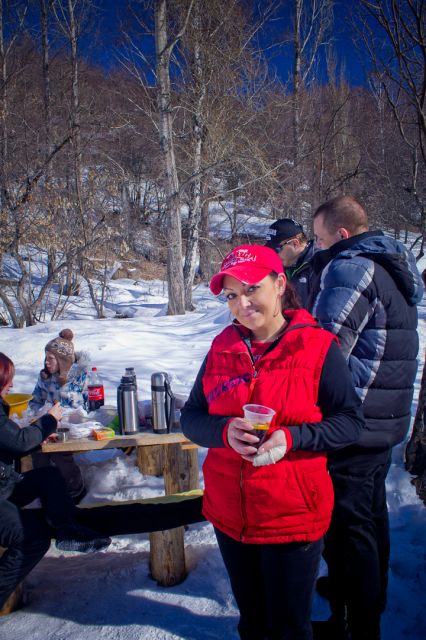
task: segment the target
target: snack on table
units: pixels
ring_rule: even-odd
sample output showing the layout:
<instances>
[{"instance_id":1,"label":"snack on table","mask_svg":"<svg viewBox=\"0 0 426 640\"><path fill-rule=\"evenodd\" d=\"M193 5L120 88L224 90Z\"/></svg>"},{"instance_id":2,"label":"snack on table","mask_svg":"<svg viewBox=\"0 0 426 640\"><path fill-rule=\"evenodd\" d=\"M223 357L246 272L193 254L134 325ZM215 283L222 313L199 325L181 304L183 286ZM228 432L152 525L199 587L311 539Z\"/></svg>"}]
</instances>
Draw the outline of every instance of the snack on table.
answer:
<instances>
[{"instance_id":1,"label":"snack on table","mask_svg":"<svg viewBox=\"0 0 426 640\"><path fill-rule=\"evenodd\" d=\"M113 429L108 427L103 427L99 429L93 429L91 433L92 437L96 440L101 440L110 439L115 437L115 433Z\"/></svg>"}]
</instances>

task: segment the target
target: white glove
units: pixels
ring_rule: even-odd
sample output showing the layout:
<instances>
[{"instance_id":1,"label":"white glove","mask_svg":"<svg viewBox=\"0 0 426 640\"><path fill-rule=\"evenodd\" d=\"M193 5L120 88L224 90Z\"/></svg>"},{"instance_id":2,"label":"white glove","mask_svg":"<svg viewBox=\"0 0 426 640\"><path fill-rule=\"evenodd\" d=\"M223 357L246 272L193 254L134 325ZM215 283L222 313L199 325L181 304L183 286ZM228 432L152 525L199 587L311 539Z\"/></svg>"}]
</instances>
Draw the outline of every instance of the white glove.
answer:
<instances>
[{"instance_id":1,"label":"white glove","mask_svg":"<svg viewBox=\"0 0 426 640\"><path fill-rule=\"evenodd\" d=\"M261 453L256 454L253 460L253 466L257 467L272 464L274 464L283 458L287 450L286 444L273 447L270 449Z\"/></svg>"}]
</instances>

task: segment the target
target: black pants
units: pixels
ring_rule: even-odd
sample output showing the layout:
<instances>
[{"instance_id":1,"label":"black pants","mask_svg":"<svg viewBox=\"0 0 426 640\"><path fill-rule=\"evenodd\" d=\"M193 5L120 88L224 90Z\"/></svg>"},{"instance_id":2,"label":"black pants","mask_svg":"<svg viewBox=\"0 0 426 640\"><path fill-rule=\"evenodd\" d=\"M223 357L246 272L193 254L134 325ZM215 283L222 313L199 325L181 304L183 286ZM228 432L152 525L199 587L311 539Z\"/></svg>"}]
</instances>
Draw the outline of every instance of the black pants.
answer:
<instances>
[{"instance_id":1,"label":"black pants","mask_svg":"<svg viewBox=\"0 0 426 640\"><path fill-rule=\"evenodd\" d=\"M66 491L64 481L59 471L53 468L44 468L30 471L24 474L24 478L17 483L11 496L7 499L0 500L0 546L5 547L6 551L0 558L0 608L21 581L41 559L49 548L52 532L50 525L56 528L71 521L74 513L74 506ZM19 508L30 503L36 498L40 498L43 510L27 510Z\"/></svg>"},{"instance_id":2,"label":"black pants","mask_svg":"<svg viewBox=\"0 0 426 640\"><path fill-rule=\"evenodd\" d=\"M242 640L312 640L312 632L310 620L314 587L318 571L323 545L322 539L312 543L268 544L257 545L240 543L215 529L219 546L231 583L232 590L240 612L238 631Z\"/></svg>"},{"instance_id":3,"label":"black pants","mask_svg":"<svg viewBox=\"0 0 426 640\"><path fill-rule=\"evenodd\" d=\"M72 453L56 453L48 454L38 451L32 454L32 462L34 468L40 468L52 466L58 468L64 479L68 492L72 498L80 495L83 490L84 486L83 476L79 467L75 461Z\"/></svg>"},{"instance_id":4,"label":"black pants","mask_svg":"<svg viewBox=\"0 0 426 640\"><path fill-rule=\"evenodd\" d=\"M330 601L332 612L338 618L344 615L345 609L353 640L375 638L380 638L380 617L386 606L390 545L389 534L389 523L386 499L385 481L391 464L391 449L380 452L357 453L348 457L343 451L329 462L329 469L333 482L335 494L335 502L331 525L326 537L324 554L329 570L331 597Z\"/></svg>"}]
</instances>

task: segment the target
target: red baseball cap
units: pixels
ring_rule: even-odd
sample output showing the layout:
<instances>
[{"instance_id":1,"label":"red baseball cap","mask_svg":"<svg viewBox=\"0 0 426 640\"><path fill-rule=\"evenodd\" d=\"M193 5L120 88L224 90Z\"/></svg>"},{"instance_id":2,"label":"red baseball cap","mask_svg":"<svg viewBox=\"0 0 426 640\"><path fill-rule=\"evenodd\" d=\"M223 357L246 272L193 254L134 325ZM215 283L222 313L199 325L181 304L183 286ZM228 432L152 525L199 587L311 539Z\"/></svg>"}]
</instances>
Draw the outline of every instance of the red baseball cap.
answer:
<instances>
[{"instance_id":1,"label":"red baseball cap","mask_svg":"<svg viewBox=\"0 0 426 640\"><path fill-rule=\"evenodd\" d=\"M224 259L222 263L220 272L214 275L210 283L210 288L214 295L218 295L222 290L224 276L228 275L248 284L256 284L272 272L279 274L283 274L283 267L277 252L265 246L257 245L241 245L234 248Z\"/></svg>"}]
</instances>

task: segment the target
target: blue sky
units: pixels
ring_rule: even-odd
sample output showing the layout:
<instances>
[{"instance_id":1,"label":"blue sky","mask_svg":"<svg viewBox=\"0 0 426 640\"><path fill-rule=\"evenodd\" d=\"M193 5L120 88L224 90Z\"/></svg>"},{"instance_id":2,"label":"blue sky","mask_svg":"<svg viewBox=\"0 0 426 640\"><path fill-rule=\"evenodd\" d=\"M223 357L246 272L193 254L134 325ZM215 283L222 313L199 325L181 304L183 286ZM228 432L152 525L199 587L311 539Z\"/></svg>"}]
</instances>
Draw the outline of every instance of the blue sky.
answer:
<instances>
[{"instance_id":1,"label":"blue sky","mask_svg":"<svg viewBox=\"0 0 426 640\"><path fill-rule=\"evenodd\" d=\"M336 54L338 66L344 64L347 79L352 86L366 85L365 67L368 63L367 59L362 60L362 51L355 49L352 40L352 32L350 18L350 12L354 4L349 0L335 0L335 24L332 37ZM128 0L116 0L112 2L104 0L97 3L103 17L101 24L100 41L97 50L90 53L90 57L100 63L103 67L108 68L115 66L116 62L114 51L118 45L120 37L120 21L118 16L125 19ZM289 47L277 51L272 48L267 55L271 66L275 70L282 81L286 81L291 65L291 59ZM288 16L290 4L287 2L283 9L279 11L276 18L270 27L269 35L262 38L261 45L267 45L271 37L276 37L291 25ZM153 44L149 42L150 38L146 37L146 48L153 54ZM322 61L321 68L323 73L325 67Z\"/></svg>"}]
</instances>

